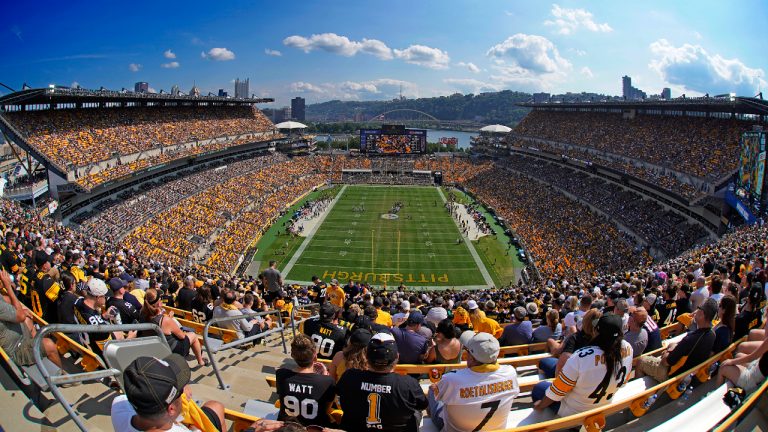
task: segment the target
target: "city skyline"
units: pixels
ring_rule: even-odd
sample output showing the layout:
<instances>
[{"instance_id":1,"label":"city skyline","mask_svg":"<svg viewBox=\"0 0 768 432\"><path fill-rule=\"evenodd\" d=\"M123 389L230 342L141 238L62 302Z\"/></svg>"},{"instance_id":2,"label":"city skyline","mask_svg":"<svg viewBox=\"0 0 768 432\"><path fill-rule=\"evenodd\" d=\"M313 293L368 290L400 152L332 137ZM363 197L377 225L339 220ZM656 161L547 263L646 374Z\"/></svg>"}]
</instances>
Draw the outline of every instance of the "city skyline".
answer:
<instances>
[{"instance_id":1,"label":"city skyline","mask_svg":"<svg viewBox=\"0 0 768 432\"><path fill-rule=\"evenodd\" d=\"M330 100L383 100L396 98L400 93L409 98L508 90L551 93L590 92L622 96L621 76L632 76L632 85L652 96L669 87L675 96L732 93L750 97L765 89L768 64L761 45L768 35L764 26L747 24L768 17L768 5L759 1L716 2L698 1L626 3L618 7L611 3L563 1L558 3L464 0L437 2L326 2L291 4L231 2L211 9L206 2L152 3L141 1L133 2L129 11L110 3L81 2L61 9L55 3L11 4L0 31L3 60L0 64L0 82L19 91L24 82L35 88L53 84L88 88L131 89L136 82L148 82L151 90L169 92L173 84L185 91L195 84L203 95L223 89L234 96L236 78L249 79L251 95L276 98L273 108L288 106L293 97L302 97L309 104ZM29 8L52 11L46 14L27 14Z\"/></svg>"}]
</instances>

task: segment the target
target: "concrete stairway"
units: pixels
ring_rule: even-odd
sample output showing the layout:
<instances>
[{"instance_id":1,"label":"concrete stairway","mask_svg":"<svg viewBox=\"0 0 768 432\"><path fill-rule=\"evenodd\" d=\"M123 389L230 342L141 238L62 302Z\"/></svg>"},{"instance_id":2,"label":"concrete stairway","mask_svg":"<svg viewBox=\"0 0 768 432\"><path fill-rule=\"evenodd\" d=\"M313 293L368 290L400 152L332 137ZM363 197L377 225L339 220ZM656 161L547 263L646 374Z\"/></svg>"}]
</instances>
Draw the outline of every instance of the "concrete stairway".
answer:
<instances>
[{"instance_id":1,"label":"concrete stairway","mask_svg":"<svg viewBox=\"0 0 768 432\"><path fill-rule=\"evenodd\" d=\"M191 390L194 397L199 402L214 400L221 402L229 409L242 410L247 400L254 399L274 401L272 389L266 384L265 375L273 375L276 369L284 364L291 367L292 363L289 356L283 353L279 335L273 335L267 342L267 346L256 346L246 350L234 348L215 354L225 382L229 387L226 391L221 389L211 366L198 367L195 360L189 362L192 372ZM48 393L42 395L42 413L4 370L0 368L0 405L3 413L0 417L0 426L5 432L19 431L23 432L48 431L77 432L78 428L67 415L63 407ZM113 431L110 415L111 402L119 394L100 382L80 384L61 389L64 396L77 412L89 431L108 432ZM65 369L76 372L77 368L71 365Z\"/></svg>"}]
</instances>

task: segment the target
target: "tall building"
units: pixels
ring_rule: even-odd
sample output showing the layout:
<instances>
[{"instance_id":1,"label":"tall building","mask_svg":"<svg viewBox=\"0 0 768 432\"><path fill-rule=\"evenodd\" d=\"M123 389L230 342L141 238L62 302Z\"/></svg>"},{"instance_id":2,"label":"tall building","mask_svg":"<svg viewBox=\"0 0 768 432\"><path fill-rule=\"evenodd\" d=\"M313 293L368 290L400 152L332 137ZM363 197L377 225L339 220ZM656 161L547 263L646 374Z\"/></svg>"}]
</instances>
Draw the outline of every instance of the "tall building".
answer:
<instances>
[{"instance_id":1,"label":"tall building","mask_svg":"<svg viewBox=\"0 0 768 432\"><path fill-rule=\"evenodd\" d=\"M548 93L540 92L542 93L533 93L533 102L536 103L541 103L548 102L550 98L550 94Z\"/></svg>"},{"instance_id":2,"label":"tall building","mask_svg":"<svg viewBox=\"0 0 768 432\"><path fill-rule=\"evenodd\" d=\"M248 98L250 93L249 92L249 77L242 82L238 77L235 81L235 98Z\"/></svg>"},{"instance_id":3,"label":"tall building","mask_svg":"<svg viewBox=\"0 0 768 432\"><path fill-rule=\"evenodd\" d=\"M149 84L146 82L137 82L135 83L134 92L137 93L147 93L149 90Z\"/></svg>"},{"instance_id":4,"label":"tall building","mask_svg":"<svg viewBox=\"0 0 768 432\"><path fill-rule=\"evenodd\" d=\"M671 98L671 89L669 88L663 88L662 92L661 93L661 98L666 100L670 100Z\"/></svg>"},{"instance_id":5,"label":"tall building","mask_svg":"<svg viewBox=\"0 0 768 432\"><path fill-rule=\"evenodd\" d=\"M286 106L284 107L279 109L275 109L273 118L273 122L276 123L280 123L285 121L291 118L291 108Z\"/></svg>"},{"instance_id":6,"label":"tall building","mask_svg":"<svg viewBox=\"0 0 768 432\"><path fill-rule=\"evenodd\" d=\"M171 88L171 95L176 96L178 96L180 92L179 86L177 85L173 85Z\"/></svg>"},{"instance_id":7,"label":"tall building","mask_svg":"<svg viewBox=\"0 0 768 432\"><path fill-rule=\"evenodd\" d=\"M218 97L224 97L224 98L228 97L228 92L224 91L224 89L219 89L218 92Z\"/></svg>"},{"instance_id":8,"label":"tall building","mask_svg":"<svg viewBox=\"0 0 768 432\"><path fill-rule=\"evenodd\" d=\"M291 100L291 108L292 118L298 121L305 121L305 99L301 97L296 97Z\"/></svg>"},{"instance_id":9,"label":"tall building","mask_svg":"<svg viewBox=\"0 0 768 432\"><path fill-rule=\"evenodd\" d=\"M622 94L625 100L631 100L646 99L646 93L632 86L631 81L631 77L627 76L622 76Z\"/></svg>"}]
</instances>

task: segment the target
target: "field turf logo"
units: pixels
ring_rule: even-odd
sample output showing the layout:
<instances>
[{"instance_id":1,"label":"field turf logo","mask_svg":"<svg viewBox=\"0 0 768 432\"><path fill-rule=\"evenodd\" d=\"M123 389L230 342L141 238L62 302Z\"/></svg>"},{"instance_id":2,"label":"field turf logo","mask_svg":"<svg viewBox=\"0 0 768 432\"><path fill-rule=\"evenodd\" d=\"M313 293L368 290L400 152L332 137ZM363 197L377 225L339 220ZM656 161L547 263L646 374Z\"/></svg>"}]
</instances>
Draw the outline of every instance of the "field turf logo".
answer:
<instances>
[{"instance_id":1,"label":"field turf logo","mask_svg":"<svg viewBox=\"0 0 768 432\"><path fill-rule=\"evenodd\" d=\"M396 214L388 213L384 213L386 214L382 214L381 217L383 219L390 220L394 220L399 218L400 217Z\"/></svg>"},{"instance_id":2,"label":"field turf logo","mask_svg":"<svg viewBox=\"0 0 768 432\"><path fill-rule=\"evenodd\" d=\"M322 277L323 280L332 279L337 279L341 281L353 280L359 282L378 282L417 283L448 283L449 279L447 274L403 273L387 273L332 271L325 271Z\"/></svg>"}]
</instances>

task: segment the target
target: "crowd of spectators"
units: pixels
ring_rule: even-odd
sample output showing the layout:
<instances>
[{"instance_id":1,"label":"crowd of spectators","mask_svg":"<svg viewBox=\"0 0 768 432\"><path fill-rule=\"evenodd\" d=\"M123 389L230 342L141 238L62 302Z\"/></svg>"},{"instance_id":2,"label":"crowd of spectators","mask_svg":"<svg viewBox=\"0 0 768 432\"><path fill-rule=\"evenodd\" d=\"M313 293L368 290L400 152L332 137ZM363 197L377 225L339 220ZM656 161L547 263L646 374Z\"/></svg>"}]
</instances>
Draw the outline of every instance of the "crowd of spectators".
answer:
<instances>
[{"instance_id":1,"label":"crowd of spectators","mask_svg":"<svg viewBox=\"0 0 768 432\"><path fill-rule=\"evenodd\" d=\"M735 170L738 163L740 133L750 128L750 124L739 120L686 116L639 115L631 119L624 118L621 113L610 113L533 110L511 132L520 136L543 139L590 148L648 162L710 180L717 180Z\"/></svg>"},{"instance_id":2,"label":"crowd of spectators","mask_svg":"<svg viewBox=\"0 0 768 432\"><path fill-rule=\"evenodd\" d=\"M619 157L605 157L576 147L572 147L568 149L540 142L532 143L525 140L519 139L514 141L513 146L522 147L532 147L540 151L602 166L630 175L675 193L690 201L707 192L699 190L692 185L679 179L673 175L667 174L663 168L656 169L645 166L639 163L635 165Z\"/></svg>"},{"instance_id":3,"label":"crowd of spectators","mask_svg":"<svg viewBox=\"0 0 768 432\"><path fill-rule=\"evenodd\" d=\"M683 217L670 210L664 210L659 203L651 199L645 199L639 194L630 190L626 190L617 184L579 170L536 158L519 155L513 155L501 160L500 165L530 177L538 178L569 193L593 205L634 232L652 247L663 250L667 256L673 256L691 247L693 243L706 235L704 229L697 225L687 223Z\"/></svg>"}]
</instances>

